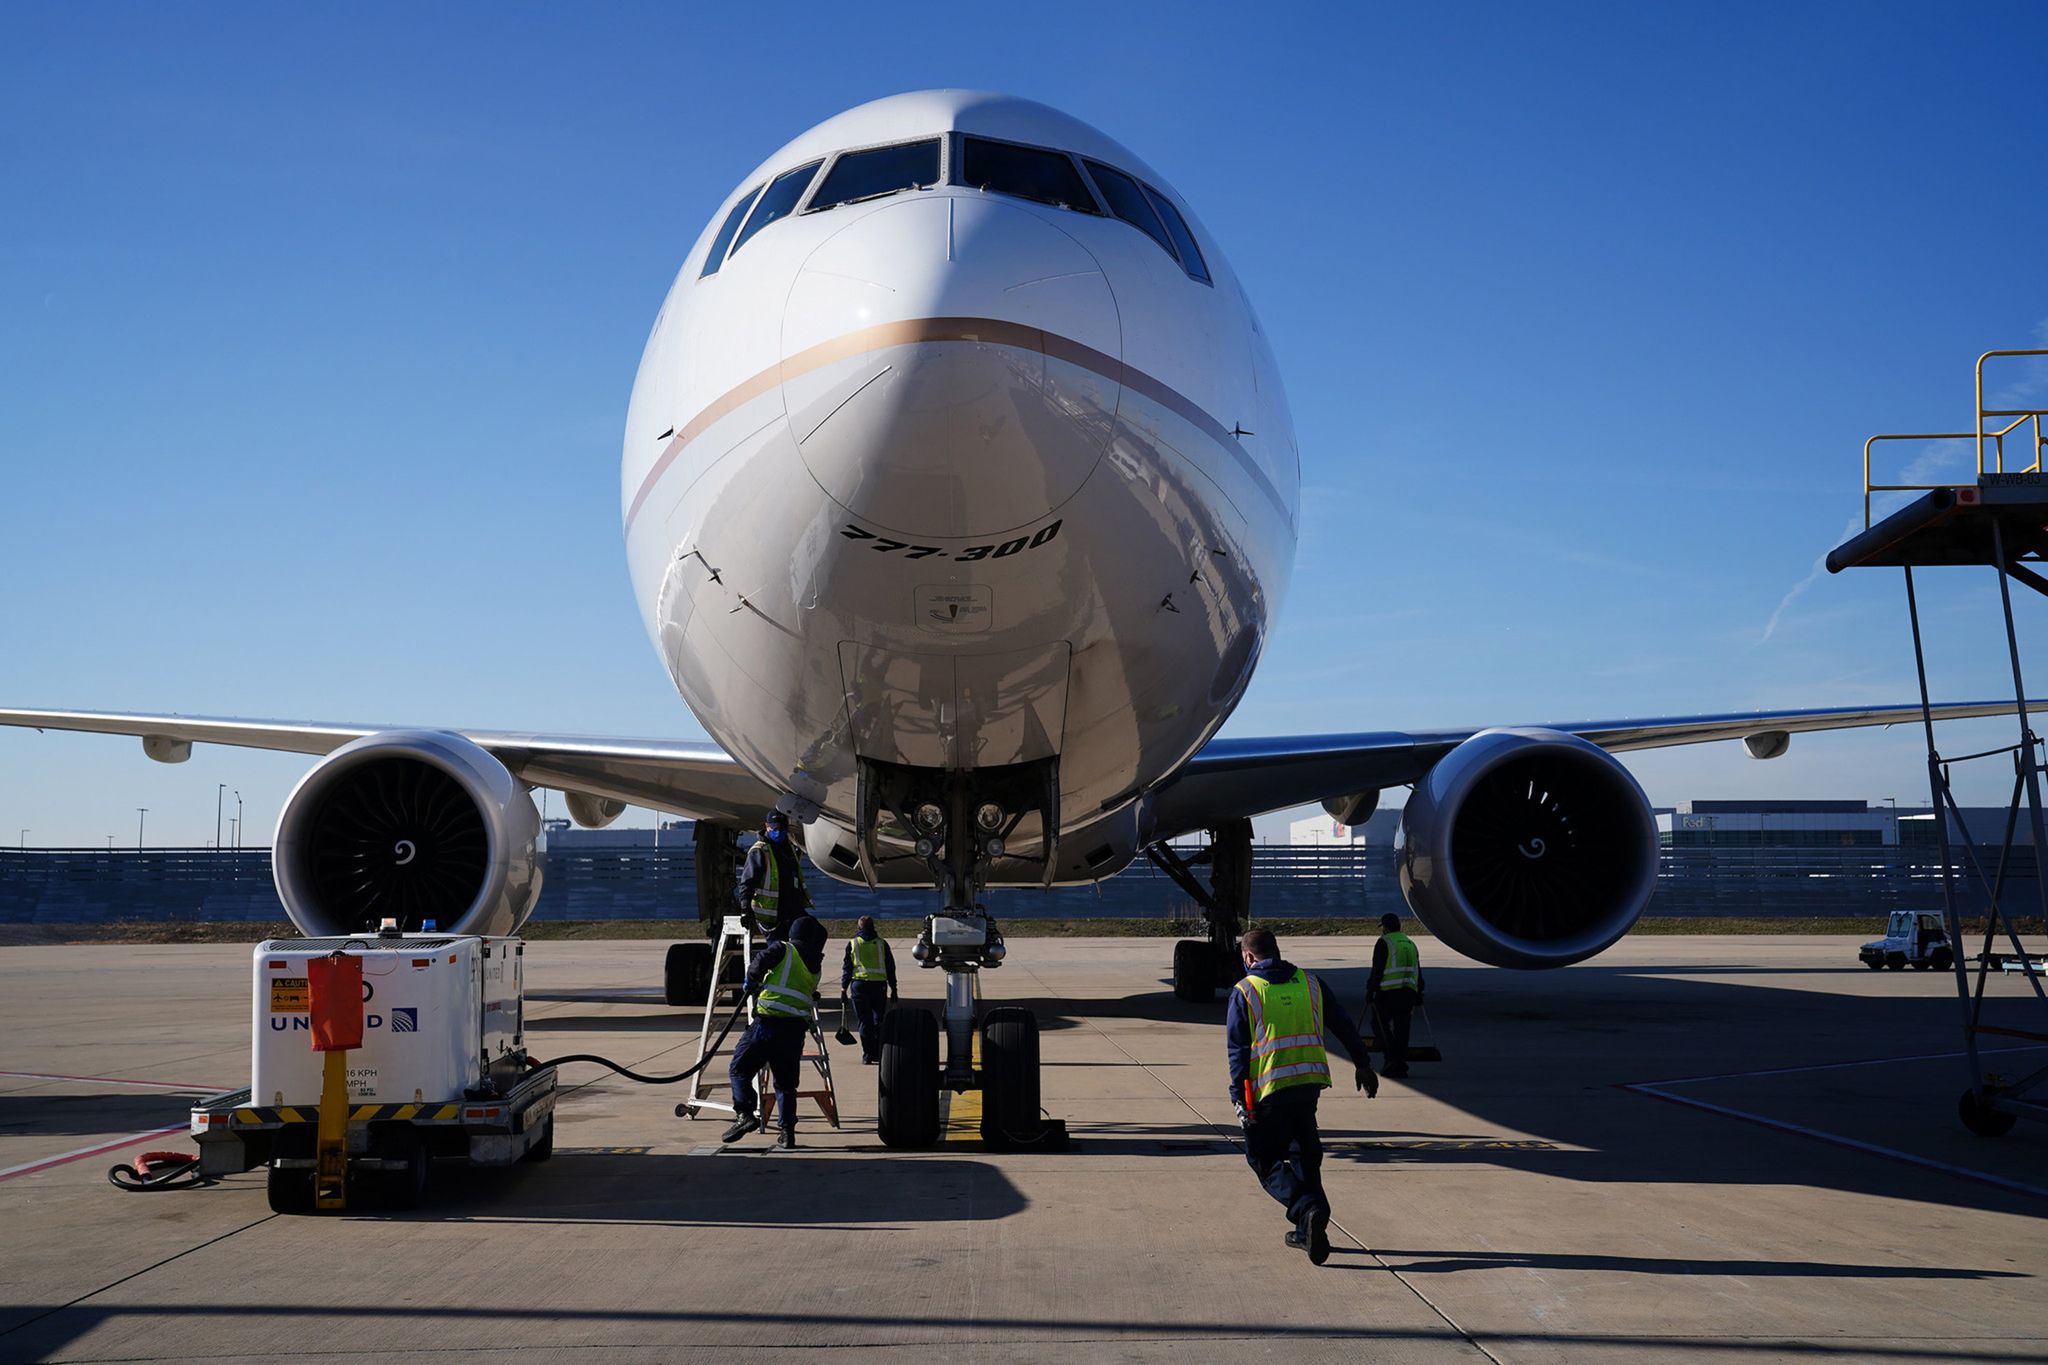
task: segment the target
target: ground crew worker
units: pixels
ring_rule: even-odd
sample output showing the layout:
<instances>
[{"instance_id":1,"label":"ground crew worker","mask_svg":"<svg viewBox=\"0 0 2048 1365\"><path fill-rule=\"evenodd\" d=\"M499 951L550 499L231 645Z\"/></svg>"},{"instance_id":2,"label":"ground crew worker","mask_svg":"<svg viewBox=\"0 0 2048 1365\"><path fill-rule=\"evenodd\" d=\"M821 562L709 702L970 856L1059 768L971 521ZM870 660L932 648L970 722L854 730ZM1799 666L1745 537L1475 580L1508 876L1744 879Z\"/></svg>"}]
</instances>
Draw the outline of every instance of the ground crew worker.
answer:
<instances>
[{"instance_id":1,"label":"ground crew worker","mask_svg":"<svg viewBox=\"0 0 2048 1365\"><path fill-rule=\"evenodd\" d=\"M1376 943L1366 989L1366 1010L1385 1056L1382 1074L1393 1079L1409 1075L1408 1058L1412 1010L1423 1003L1423 981L1416 944L1401 930L1398 916L1389 912L1381 917L1382 934Z\"/></svg>"},{"instance_id":2,"label":"ground crew worker","mask_svg":"<svg viewBox=\"0 0 2048 1365\"><path fill-rule=\"evenodd\" d=\"M1240 943L1246 974L1232 990L1225 1029L1232 1097L1244 1134L1247 1160L1268 1193L1285 1207L1291 1225L1285 1244L1306 1251L1312 1264L1323 1265L1330 1253L1327 1231L1331 1211L1320 1178L1322 1150L1316 1118L1320 1090L1333 1084L1323 1034L1332 1032L1353 1059L1355 1086L1376 1097L1379 1085L1366 1061L1365 1047L1350 1019L1314 976L1282 960L1272 931L1255 927L1244 934Z\"/></svg>"},{"instance_id":3,"label":"ground crew worker","mask_svg":"<svg viewBox=\"0 0 2048 1365\"><path fill-rule=\"evenodd\" d=\"M793 847L788 831L787 817L781 810L771 810L765 818L761 837L748 851L736 895L744 916L751 915L755 924L771 939L786 939L788 927L797 916L807 913L811 904L804 881L801 860Z\"/></svg>"},{"instance_id":4,"label":"ground crew worker","mask_svg":"<svg viewBox=\"0 0 2048 1365\"><path fill-rule=\"evenodd\" d=\"M756 1107L754 1080L764 1068L771 1073L779 1125L776 1149L794 1150L799 1078L804 1044L813 1026L817 986L822 972L826 932L822 924L810 915L802 915L785 922L788 939L770 939L748 966L744 991L755 1000L755 1018L737 1045L728 1069L736 1118L721 1140L731 1143L763 1126Z\"/></svg>"},{"instance_id":5,"label":"ground crew worker","mask_svg":"<svg viewBox=\"0 0 2048 1365\"><path fill-rule=\"evenodd\" d=\"M889 944L879 936L874 917L865 915L858 920L855 936L848 941L842 968L841 992L849 994L857 1018L863 1063L872 1065L879 1062L881 1021L890 1001L898 995L895 960Z\"/></svg>"}]
</instances>

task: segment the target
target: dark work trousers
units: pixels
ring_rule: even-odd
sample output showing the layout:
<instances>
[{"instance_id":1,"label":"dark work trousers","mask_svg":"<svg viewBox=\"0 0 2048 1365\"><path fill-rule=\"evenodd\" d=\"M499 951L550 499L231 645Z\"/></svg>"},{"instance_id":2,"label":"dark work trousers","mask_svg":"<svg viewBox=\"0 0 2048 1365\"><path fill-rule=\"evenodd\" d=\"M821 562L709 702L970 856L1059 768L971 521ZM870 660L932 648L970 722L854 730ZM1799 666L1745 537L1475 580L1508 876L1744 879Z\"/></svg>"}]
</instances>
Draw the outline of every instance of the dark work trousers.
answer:
<instances>
[{"instance_id":1,"label":"dark work trousers","mask_svg":"<svg viewBox=\"0 0 2048 1365\"><path fill-rule=\"evenodd\" d=\"M1418 1002L1417 991L1404 987L1377 992L1372 1003L1373 1027L1385 1056L1384 1070L1398 1072L1407 1069L1412 1010Z\"/></svg>"},{"instance_id":2,"label":"dark work trousers","mask_svg":"<svg viewBox=\"0 0 2048 1365\"><path fill-rule=\"evenodd\" d=\"M858 1024L860 1043L864 1060L872 1062L879 1060L881 1023L888 1006L888 988L886 982L856 982L850 984L850 998Z\"/></svg>"},{"instance_id":3,"label":"dark work trousers","mask_svg":"<svg viewBox=\"0 0 2048 1365\"><path fill-rule=\"evenodd\" d=\"M1268 1193L1286 1208L1289 1220L1297 1224L1314 1212L1328 1213L1329 1207L1321 1179L1322 1146L1317 1125L1317 1104L1321 1086L1289 1087L1257 1102L1245 1131L1247 1161Z\"/></svg>"},{"instance_id":4,"label":"dark work trousers","mask_svg":"<svg viewBox=\"0 0 2048 1365\"><path fill-rule=\"evenodd\" d=\"M802 1053L809 1029L808 1020L784 1018L759 1018L747 1028L733 1055L729 1071L734 1108L741 1113L757 1112L752 1082L764 1068L770 1071L776 1098L777 1117L782 1132L793 1133L795 1128Z\"/></svg>"}]
</instances>

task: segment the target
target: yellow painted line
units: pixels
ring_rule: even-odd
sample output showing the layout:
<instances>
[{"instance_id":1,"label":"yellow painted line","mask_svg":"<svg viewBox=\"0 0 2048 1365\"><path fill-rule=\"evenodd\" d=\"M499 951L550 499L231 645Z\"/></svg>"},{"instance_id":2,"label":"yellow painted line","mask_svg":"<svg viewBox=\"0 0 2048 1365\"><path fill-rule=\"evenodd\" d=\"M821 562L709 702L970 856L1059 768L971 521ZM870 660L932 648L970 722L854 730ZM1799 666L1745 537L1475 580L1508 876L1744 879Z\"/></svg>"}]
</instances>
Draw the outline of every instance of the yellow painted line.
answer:
<instances>
[{"instance_id":1,"label":"yellow painted line","mask_svg":"<svg viewBox=\"0 0 2048 1365\"><path fill-rule=\"evenodd\" d=\"M982 1141L981 1124L984 1099L979 1089L958 1093L948 1092L949 1103L943 1124L941 1142L978 1142ZM978 1070L980 1063L979 1031L977 1028L971 1044L971 1058Z\"/></svg>"}]
</instances>

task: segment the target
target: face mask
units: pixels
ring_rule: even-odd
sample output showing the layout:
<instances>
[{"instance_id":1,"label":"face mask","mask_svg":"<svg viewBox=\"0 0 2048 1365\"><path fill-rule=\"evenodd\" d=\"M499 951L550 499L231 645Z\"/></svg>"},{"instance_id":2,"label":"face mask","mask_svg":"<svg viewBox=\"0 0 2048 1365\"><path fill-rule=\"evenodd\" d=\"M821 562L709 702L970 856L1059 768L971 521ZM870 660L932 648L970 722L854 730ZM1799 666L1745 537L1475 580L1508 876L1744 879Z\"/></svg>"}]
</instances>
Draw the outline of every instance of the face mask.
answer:
<instances>
[{"instance_id":1,"label":"face mask","mask_svg":"<svg viewBox=\"0 0 2048 1365\"><path fill-rule=\"evenodd\" d=\"M768 839L779 842L783 837L783 831L771 828L765 832Z\"/></svg>"}]
</instances>

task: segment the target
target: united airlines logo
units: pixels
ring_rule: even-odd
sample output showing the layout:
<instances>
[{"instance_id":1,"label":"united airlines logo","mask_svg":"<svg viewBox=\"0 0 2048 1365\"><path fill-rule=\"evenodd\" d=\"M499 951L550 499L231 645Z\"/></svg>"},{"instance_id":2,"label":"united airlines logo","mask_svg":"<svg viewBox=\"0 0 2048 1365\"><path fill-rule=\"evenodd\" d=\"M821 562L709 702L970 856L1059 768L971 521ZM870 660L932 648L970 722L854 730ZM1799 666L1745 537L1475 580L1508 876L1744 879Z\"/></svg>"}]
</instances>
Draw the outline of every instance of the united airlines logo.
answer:
<instances>
[{"instance_id":1,"label":"united airlines logo","mask_svg":"<svg viewBox=\"0 0 2048 1365\"><path fill-rule=\"evenodd\" d=\"M416 1007L393 1008L390 1012L390 1030L395 1033L412 1033L418 1031Z\"/></svg>"}]
</instances>

